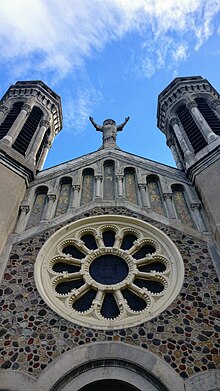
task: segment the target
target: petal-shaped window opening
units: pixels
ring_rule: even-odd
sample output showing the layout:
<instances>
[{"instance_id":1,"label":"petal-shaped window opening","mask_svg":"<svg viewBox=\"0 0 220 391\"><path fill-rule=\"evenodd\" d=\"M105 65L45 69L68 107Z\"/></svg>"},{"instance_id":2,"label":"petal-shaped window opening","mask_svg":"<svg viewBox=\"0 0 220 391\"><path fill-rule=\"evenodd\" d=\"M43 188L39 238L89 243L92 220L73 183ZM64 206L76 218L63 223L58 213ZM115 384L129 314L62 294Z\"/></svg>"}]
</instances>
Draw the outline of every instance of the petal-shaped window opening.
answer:
<instances>
[{"instance_id":1,"label":"petal-shaped window opening","mask_svg":"<svg viewBox=\"0 0 220 391\"><path fill-rule=\"evenodd\" d=\"M133 254L133 258L137 259L141 259L145 257L147 254L151 254L155 252L156 251L155 247L154 247L151 245L143 245L137 252Z\"/></svg>"},{"instance_id":2,"label":"petal-shaped window opening","mask_svg":"<svg viewBox=\"0 0 220 391\"><path fill-rule=\"evenodd\" d=\"M78 272L80 269L80 267L75 265L63 262L56 262L58 263L54 264L52 268L54 272L60 273L64 272L73 273Z\"/></svg>"},{"instance_id":3,"label":"petal-shaped window opening","mask_svg":"<svg viewBox=\"0 0 220 391\"><path fill-rule=\"evenodd\" d=\"M146 308L147 304L142 298L138 296L130 290L128 289L124 289L122 292L123 295L125 299L126 299L129 306L132 310L139 311L143 310Z\"/></svg>"},{"instance_id":4,"label":"petal-shaped window opening","mask_svg":"<svg viewBox=\"0 0 220 391\"><path fill-rule=\"evenodd\" d=\"M60 294L66 294L70 292L71 292L72 289L77 289L84 285L84 281L82 279L78 280L74 280L64 281L60 283L56 286L56 292Z\"/></svg>"},{"instance_id":5,"label":"petal-shaped window opening","mask_svg":"<svg viewBox=\"0 0 220 391\"><path fill-rule=\"evenodd\" d=\"M83 259L85 256L86 255L73 245L67 245L69 246L65 246L62 251L63 253L72 255L73 258L79 259Z\"/></svg>"},{"instance_id":6,"label":"petal-shaped window opening","mask_svg":"<svg viewBox=\"0 0 220 391\"><path fill-rule=\"evenodd\" d=\"M73 308L78 311L81 312L87 311L91 307L92 303L96 296L96 291L93 289L91 289L88 291L73 303Z\"/></svg>"},{"instance_id":7,"label":"petal-shaped window opening","mask_svg":"<svg viewBox=\"0 0 220 391\"><path fill-rule=\"evenodd\" d=\"M103 234L103 240L106 247L113 247L115 242L115 232L110 230L108 231L104 231Z\"/></svg>"},{"instance_id":8,"label":"petal-shaped window opening","mask_svg":"<svg viewBox=\"0 0 220 391\"><path fill-rule=\"evenodd\" d=\"M164 287L162 283L158 281L153 280L135 279L134 282L134 284L141 288L147 288L150 292L155 293L159 293L163 291L164 289Z\"/></svg>"},{"instance_id":9,"label":"petal-shaped window opening","mask_svg":"<svg viewBox=\"0 0 220 391\"><path fill-rule=\"evenodd\" d=\"M123 238L122 244L121 245L121 249L126 250L130 249L133 245L135 240L137 240L137 237L135 235L131 234L126 234Z\"/></svg>"},{"instance_id":10,"label":"petal-shaped window opening","mask_svg":"<svg viewBox=\"0 0 220 391\"><path fill-rule=\"evenodd\" d=\"M159 262L154 262L149 264L138 266L138 270L142 272L149 272L153 271L160 272L164 272L166 270L166 266L163 263Z\"/></svg>"},{"instance_id":11,"label":"petal-shaped window opening","mask_svg":"<svg viewBox=\"0 0 220 391\"><path fill-rule=\"evenodd\" d=\"M85 245L88 249L93 250L97 249L97 246L96 241L93 235L89 234L86 234L81 237L81 241L82 239Z\"/></svg>"},{"instance_id":12,"label":"petal-shaped window opening","mask_svg":"<svg viewBox=\"0 0 220 391\"><path fill-rule=\"evenodd\" d=\"M120 312L114 296L112 293L106 293L104 298L102 306L101 311L102 316L108 319L112 319L116 318L119 314Z\"/></svg>"}]
</instances>

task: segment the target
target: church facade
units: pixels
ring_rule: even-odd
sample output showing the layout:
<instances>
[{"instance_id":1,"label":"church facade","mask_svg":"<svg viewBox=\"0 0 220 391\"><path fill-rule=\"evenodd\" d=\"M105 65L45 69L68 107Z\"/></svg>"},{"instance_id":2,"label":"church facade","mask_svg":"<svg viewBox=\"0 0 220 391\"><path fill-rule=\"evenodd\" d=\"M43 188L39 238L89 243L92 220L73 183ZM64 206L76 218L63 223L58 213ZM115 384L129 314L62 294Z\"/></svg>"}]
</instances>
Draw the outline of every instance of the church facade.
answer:
<instances>
[{"instance_id":1,"label":"church facade","mask_svg":"<svg viewBox=\"0 0 220 391\"><path fill-rule=\"evenodd\" d=\"M0 247L1 251L0 264L1 325L0 332L0 391L94 391L108 391L114 387L118 391L197 391L220 391L220 385L220 202L220 96L208 81L200 77L186 77L175 79L158 97L158 127L166 136L167 144L175 158L177 169L121 150L116 142L117 132L122 130L129 118L119 125L109 118L99 125L90 117L91 124L102 133L103 145L96 151L40 172L53 139L62 127L62 110L59 96L41 81L18 82L10 87L2 99L0 107Z\"/></svg>"}]
</instances>

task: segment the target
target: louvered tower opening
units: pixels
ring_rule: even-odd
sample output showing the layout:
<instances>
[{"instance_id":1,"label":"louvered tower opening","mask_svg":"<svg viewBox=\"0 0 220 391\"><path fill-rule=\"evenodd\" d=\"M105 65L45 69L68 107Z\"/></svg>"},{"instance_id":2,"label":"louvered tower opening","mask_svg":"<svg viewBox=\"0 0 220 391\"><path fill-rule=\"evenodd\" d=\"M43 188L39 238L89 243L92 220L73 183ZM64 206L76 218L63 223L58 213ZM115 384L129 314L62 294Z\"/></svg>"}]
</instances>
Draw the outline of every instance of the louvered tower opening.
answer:
<instances>
[{"instance_id":1,"label":"louvered tower opening","mask_svg":"<svg viewBox=\"0 0 220 391\"><path fill-rule=\"evenodd\" d=\"M204 98L196 98L195 100L198 106L198 108L208 124L215 134L220 135L220 121L214 112L209 106Z\"/></svg>"},{"instance_id":2,"label":"louvered tower opening","mask_svg":"<svg viewBox=\"0 0 220 391\"><path fill-rule=\"evenodd\" d=\"M6 135L13 124L15 120L18 116L21 110L21 108L23 104L23 102L16 102L14 104L4 120L0 126L0 139L1 139Z\"/></svg>"},{"instance_id":3,"label":"louvered tower opening","mask_svg":"<svg viewBox=\"0 0 220 391\"><path fill-rule=\"evenodd\" d=\"M201 132L197 126L188 110L185 105L178 107L177 114L186 133L193 148L195 152L196 153L206 146L208 144L207 143Z\"/></svg>"},{"instance_id":4,"label":"louvered tower opening","mask_svg":"<svg viewBox=\"0 0 220 391\"><path fill-rule=\"evenodd\" d=\"M47 144L50 133L50 132L49 128L44 135L43 139L37 152L36 157L36 163L38 162L41 156L45 145Z\"/></svg>"},{"instance_id":5,"label":"louvered tower opening","mask_svg":"<svg viewBox=\"0 0 220 391\"><path fill-rule=\"evenodd\" d=\"M43 115L43 113L38 107L34 107L31 112L29 116L21 130L13 146L13 148L23 155L25 155L25 153L37 128L40 121Z\"/></svg>"}]
</instances>

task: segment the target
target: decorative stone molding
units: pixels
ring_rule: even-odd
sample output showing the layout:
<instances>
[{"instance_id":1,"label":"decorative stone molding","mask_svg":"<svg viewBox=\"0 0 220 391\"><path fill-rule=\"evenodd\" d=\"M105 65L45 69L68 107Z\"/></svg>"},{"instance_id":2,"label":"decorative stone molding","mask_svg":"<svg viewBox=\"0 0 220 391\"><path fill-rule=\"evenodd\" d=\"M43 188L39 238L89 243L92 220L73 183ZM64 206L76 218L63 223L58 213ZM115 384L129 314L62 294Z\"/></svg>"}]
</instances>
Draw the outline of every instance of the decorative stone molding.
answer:
<instances>
[{"instance_id":1,"label":"decorative stone molding","mask_svg":"<svg viewBox=\"0 0 220 391\"><path fill-rule=\"evenodd\" d=\"M169 148L170 148L170 147L175 145L173 138L169 138L168 140L167 138L166 144Z\"/></svg>"},{"instance_id":2,"label":"decorative stone molding","mask_svg":"<svg viewBox=\"0 0 220 391\"><path fill-rule=\"evenodd\" d=\"M0 104L0 111L4 113L5 114L7 114L9 110L7 106L3 104Z\"/></svg>"},{"instance_id":3,"label":"decorative stone molding","mask_svg":"<svg viewBox=\"0 0 220 391\"><path fill-rule=\"evenodd\" d=\"M180 121L178 117L176 116L172 116L174 117L171 117L169 121L171 126L173 127L175 125L179 125L180 123Z\"/></svg>"},{"instance_id":4,"label":"decorative stone molding","mask_svg":"<svg viewBox=\"0 0 220 391\"><path fill-rule=\"evenodd\" d=\"M190 206L193 211L198 210L202 209L201 208L201 203L191 203L191 205Z\"/></svg>"},{"instance_id":5,"label":"decorative stone molding","mask_svg":"<svg viewBox=\"0 0 220 391\"><path fill-rule=\"evenodd\" d=\"M23 110L27 112L27 114L31 114L30 113L32 109L30 105L26 103L24 103L22 107L22 111Z\"/></svg>"},{"instance_id":6,"label":"decorative stone molding","mask_svg":"<svg viewBox=\"0 0 220 391\"><path fill-rule=\"evenodd\" d=\"M36 259L35 276L36 284L40 294L47 304L56 312L64 318L84 326L100 329L126 328L150 319L156 316L166 308L176 297L182 286L184 275L184 269L183 262L178 250L171 240L161 231L147 223L130 217L110 215L106 215L83 219L58 230L45 244ZM109 305L114 313L108 314ZM106 306L106 300L111 303ZM86 302L86 306L82 303Z\"/></svg>"},{"instance_id":7,"label":"decorative stone molding","mask_svg":"<svg viewBox=\"0 0 220 391\"><path fill-rule=\"evenodd\" d=\"M215 110L216 110L217 107L220 106L220 99L215 99L211 101L211 108Z\"/></svg>"},{"instance_id":8,"label":"decorative stone molding","mask_svg":"<svg viewBox=\"0 0 220 391\"><path fill-rule=\"evenodd\" d=\"M197 101L191 100L186 104L187 109L190 111L191 111L191 109L195 107L198 108L198 106L196 102Z\"/></svg>"},{"instance_id":9,"label":"decorative stone molding","mask_svg":"<svg viewBox=\"0 0 220 391\"><path fill-rule=\"evenodd\" d=\"M172 200L172 193L168 192L167 193L163 193L164 200L168 200L166 199Z\"/></svg>"},{"instance_id":10,"label":"decorative stone molding","mask_svg":"<svg viewBox=\"0 0 220 391\"><path fill-rule=\"evenodd\" d=\"M50 124L49 121L45 120L41 120L40 125L40 127L44 127L48 128Z\"/></svg>"},{"instance_id":11,"label":"decorative stone molding","mask_svg":"<svg viewBox=\"0 0 220 391\"><path fill-rule=\"evenodd\" d=\"M23 213L27 214L28 213L30 209L29 205L21 205L20 207L20 211Z\"/></svg>"}]
</instances>

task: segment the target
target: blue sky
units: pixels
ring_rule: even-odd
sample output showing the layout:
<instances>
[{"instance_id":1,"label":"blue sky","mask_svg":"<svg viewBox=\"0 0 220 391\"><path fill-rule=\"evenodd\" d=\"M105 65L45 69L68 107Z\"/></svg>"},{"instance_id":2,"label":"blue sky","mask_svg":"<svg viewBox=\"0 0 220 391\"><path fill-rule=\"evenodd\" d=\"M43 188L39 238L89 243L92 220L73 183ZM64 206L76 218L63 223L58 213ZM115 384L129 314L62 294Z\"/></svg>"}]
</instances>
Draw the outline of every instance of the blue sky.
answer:
<instances>
[{"instance_id":1,"label":"blue sky","mask_svg":"<svg viewBox=\"0 0 220 391\"><path fill-rule=\"evenodd\" d=\"M9 86L18 80L42 80L61 96L63 112L63 129L56 138L44 168L52 166L98 149L101 144L101 133L95 131L88 119L90 115L100 124L107 118L113 118L119 123L123 122L125 117L130 116L130 120L123 131L119 133L117 143L123 150L170 165L175 165L171 154L165 143L165 138L156 125L157 95L177 76L201 75L209 80L220 92L220 0L56 0L1 0L0 5L1 22L0 31L0 92L2 96Z\"/></svg>"}]
</instances>

